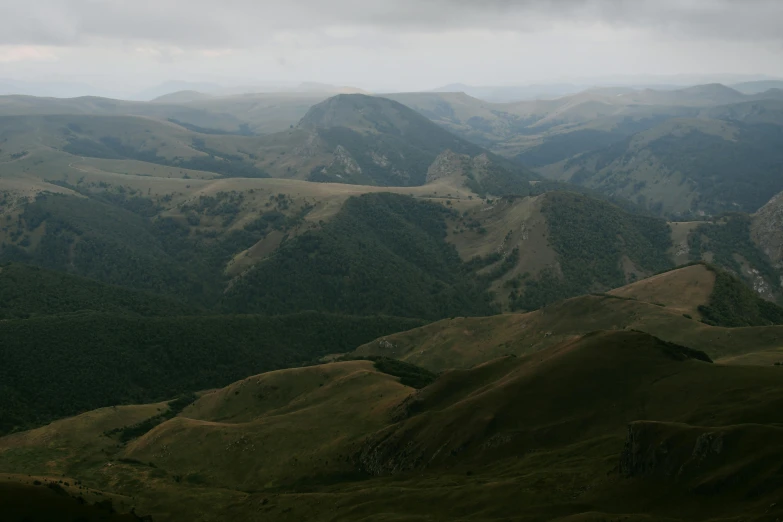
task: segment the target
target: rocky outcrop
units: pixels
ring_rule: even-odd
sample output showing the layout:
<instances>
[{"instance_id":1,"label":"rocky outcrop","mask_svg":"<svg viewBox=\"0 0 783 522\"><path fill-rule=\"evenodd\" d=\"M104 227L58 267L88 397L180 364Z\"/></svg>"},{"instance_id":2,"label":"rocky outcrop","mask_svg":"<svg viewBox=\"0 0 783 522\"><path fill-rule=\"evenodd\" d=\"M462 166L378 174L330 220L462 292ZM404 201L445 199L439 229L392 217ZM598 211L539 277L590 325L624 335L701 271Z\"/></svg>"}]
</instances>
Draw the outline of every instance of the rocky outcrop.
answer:
<instances>
[{"instance_id":1,"label":"rocky outcrop","mask_svg":"<svg viewBox=\"0 0 783 522\"><path fill-rule=\"evenodd\" d=\"M446 150L438 156L428 169L426 183L431 183L440 179L457 176L462 176L464 173L464 164L471 159L469 156L455 153L450 150Z\"/></svg>"},{"instance_id":2,"label":"rocky outcrop","mask_svg":"<svg viewBox=\"0 0 783 522\"><path fill-rule=\"evenodd\" d=\"M783 268L783 192L775 196L754 215L751 230L751 235L753 240L770 259L776 268Z\"/></svg>"},{"instance_id":3,"label":"rocky outcrop","mask_svg":"<svg viewBox=\"0 0 783 522\"><path fill-rule=\"evenodd\" d=\"M679 424L639 421L629 425L626 440L620 457L619 472L626 477L652 476L667 477L676 479L711 465L713 460L723 452L725 441L725 430L695 427Z\"/></svg>"}]
</instances>

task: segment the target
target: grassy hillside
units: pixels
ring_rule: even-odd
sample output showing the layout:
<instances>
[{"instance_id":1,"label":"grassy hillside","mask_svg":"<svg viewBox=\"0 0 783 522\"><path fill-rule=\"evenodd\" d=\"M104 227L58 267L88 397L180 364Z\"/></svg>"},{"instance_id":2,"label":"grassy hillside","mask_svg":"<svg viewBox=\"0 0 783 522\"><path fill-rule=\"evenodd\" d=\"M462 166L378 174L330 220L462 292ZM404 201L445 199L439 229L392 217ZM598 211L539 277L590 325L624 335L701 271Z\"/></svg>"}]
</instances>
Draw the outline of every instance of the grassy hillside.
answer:
<instances>
[{"instance_id":1,"label":"grassy hillside","mask_svg":"<svg viewBox=\"0 0 783 522\"><path fill-rule=\"evenodd\" d=\"M203 177L205 172L210 172L212 177L269 177L257 166L254 152L258 147L258 138L220 133L209 134L209 130L184 123L180 125L150 118L122 115L113 116L68 114L64 115L34 115L0 116L0 162L12 164L24 158L33 160L33 172L48 178L63 175L56 164L62 157L67 158L71 174L76 175L78 171L71 165L85 158L103 159L118 170L135 174L145 171L127 172L125 165L128 161L145 162L148 170L163 177L174 175L194 177ZM201 171L202 175L194 175L193 171ZM195 132L194 128L208 132Z\"/></svg>"},{"instance_id":2,"label":"grassy hillside","mask_svg":"<svg viewBox=\"0 0 783 522\"><path fill-rule=\"evenodd\" d=\"M50 269L74 273L111 284L196 298L203 293L193 273L182 269L172 254L170 247L154 229L149 219L142 214L156 212L152 200L137 198L141 211L135 212L98 199L48 194L43 194L24 206L15 221L9 213L4 227L5 237L0 255L3 260L30 263Z\"/></svg>"},{"instance_id":3,"label":"grassy hillside","mask_svg":"<svg viewBox=\"0 0 783 522\"><path fill-rule=\"evenodd\" d=\"M472 369L447 372L418 393L375 369L370 361L352 361L262 374L206 394L176 416L124 446L104 433L155 414L157 405L98 410L25 433L0 437L0 471L41 470L78 478L83 486L130 497L135 511L163 521L232 519L249 521L260 513L278 520L341 520L442 518L472 520L603 520L622 512L627 520L722 520L741 517L758 521L783 514L774 504L781 487L776 472L781 463L777 412L783 403L778 368L711 365L704 354L637 332L598 332L554 346L527 357L501 357Z\"/></svg>"},{"instance_id":4,"label":"grassy hillside","mask_svg":"<svg viewBox=\"0 0 783 522\"><path fill-rule=\"evenodd\" d=\"M715 291L716 277L719 272L703 264L699 263L689 266L679 268L661 273L613 290L607 293L610 295L643 302L662 305L671 310L699 318L699 307L707 305ZM737 282L733 277L727 276L731 280Z\"/></svg>"},{"instance_id":5,"label":"grassy hillside","mask_svg":"<svg viewBox=\"0 0 783 522\"><path fill-rule=\"evenodd\" d=\"M441 155L430 170L431 189L395 189L417 197L380 193L378 188L286 181L179 180L164 191L151 181L148 186L85 180L80 183L57 182L70 195L40 194L29 200L6 191L2 196L5 226L0 223L0 261L22 262L130 288L175 296L183 301L214 308L222 300L232 313L285 313L312 310L357 314L374 313L435 319L455 315L482 315L497 310L530 310L572 296L605 291L648 276L672 266L675 250L682 259L707 260L733 272L764 298L777 300L776 270L751 240L751 222L741 214L687 228L687 235L674 234L663 220L646 217L585 195L549 191L535 198L511 197L481 199L455 188L470 176L489 176L484 160L450 153Z\"/></svg>"},{"instance_id":6,"label":"grassy hillside","mask_svg":"<svg viewBox=\"0 0 783 522\"><path fill-rule=\"evenodd\" d=\"M504 103L492 103L477 99L462 93L404 93L387 96L409 106L450 131L468 140L508 157L518 157L531 166L553 163L569 156L618 141L631 134L648 128L666 118L692 116L698 113L698 106L704 106L704 101L685 93L637 92L626 90L619 93L611 89L595 89L555 99Z\"/></svg>"},{"instance_id":7,"label":"grassy hillside","mask_svg":"<svg viewBox=\"0 0 783 522\"><path fill-rule=\"evenodd\" d=\"M547 347L596 330L640 330L664 340L705 352L714 359L719 360L744 357L749 354L765 353L752 364L770 365L783 359L783 353L778 351L783 335L783 328L778 307L761 299L728 274L699 264L668 272L612 291L608 294L584 296L549 305L540 310L524 314L508 314L483 318L464 318L448 319L379 339L360 347L355 353L360 356L386 356L410 362L434 371L440 371L450 368L467 368L507 354L520 356L536 353ZM741 295L742 299L734 301L734 293ZM732 328L750 325L755 327Z\"/></svg>"},{"instance_id":8,"label":"grassy hillside","mask_svg":"<svg viewBox=\"0 0 783 522\"><path fill-rule=\"evenodd\" d=\"M0 319L15 319L46 315L56 315L87 311L98 311L108 313L121 313L146 316L193 315L200 313L198 308L187 306L171 298L132 290L116 286L103 284L85 278L22 264L7 264L0 267L0 293L3 297L0 307Z\"/></svg>"},{"instance_id":9,"label":"grassy hillside","mask_svg":"<svg viewBox=\"0 0 783 522\"><path fill-rule=\"evenodd\" d=\"M422 186L428 181L428 169L439 155L450 150L473 157L482 156L489 167L486 185L482 181L484 175L472 178L482 193L505 194L527 194L533 174L519 164L492 154L450 133L404 105L386 99L355 94L335 96L310 107L296 126L288 125L266 136L254 136L248 128L238 133L227 132L216 117L216 125L173 117L139 117L136 105L124 105L112 111L100 110L90 105L83 107L75 101L62 107L57 102L47 109L47 103L20 106L19 114L3 116L0 106L0 162L11 164L25 174L31 170L46 179L61 178L64 162L76 177L86 159L101 160L101 170L159 177L214 177L263 178L268 177L379 186ZM59 113L72 105L77 113ZM151 107L166 108L164 104L150 103Z\"/></svg>"},{"instance_id":10,"label":"grassy hillside","mask_svg":"<svg viewBox=\"0 0 783 522\"><path fill-rule=\"evenodd\" d=\"M114 116L137 116L162 120L175 119L196 125L221 129L225 131L239 132L244 120L224 111L214 110L180 104L136 102L95 97L59 98L50 98L16 95L0 96L0 116L57 115Z\"/></svg>"},{"instance_id":11,"label":"grassy hillside","mask_svg":"<svg viewBox=\"0 0 783 522\"><path fill-rule=\"evenodd\" d=\"M516 309L534 309L555 301L576 295L605 290L621 286L630 280L668 268L672 264L667 252L671 245L671 233L668 225L663 220L631 214L609 203L576 194L555 192L546 195L541 209L548 226L548 241L557 254L558 263L555 267L543 270L536 279L519 279L509 285L512 289L511 306Z\"/></svg>"},{"instance_id":12,"label":"grassy hillside","mask_svg":"<svg viewBox=\"0 0 783 522\"><path fill-rule=\"evenodd\" d=\"M63 184L78 191L70 195L42 194L9 209L5 217L6 226L0 228L0 260L24 262L92 278L106 283L177 296L181 299L210 306L215 304L229 279L224 272L237 256L268 239L273 250L285 235L307 227L303 217L315 207L312 201L300 196L297 201L283 193L252 189L240 191L204 190L189 198L180 193L150 196L140 190L100 182L76 185ZM323 206L331 205L329 201L320 201Z\"/></svg>"},{"instance_id":13,"label":"grassy hillside","mask_svg":"<svg viewBox=\"0 0 783 522\"><path fill-rule=\"evenodd\" d=\"M780 143L783 131L782 120L772 123L745 123L733 120L701 119L667 121L653 128L596 151L575 157L562 164L563 179L641 202L662 213L687 215L702 212L713 214L729 211L755 212L783 187L771 173L779 169L783 159L776 144Z\"/></svg>"},{"instance_id":14,"label":"grassy hillside","mask_svg":"<svg viewBox=\"0 0 783 522\"><path fill-rule=\"evenodd\" d=\"M223 301L228 309L270 313L307 309L356 314L380 313L408 317L434 318L452 315L479 315L491 313L493 309L484 286L463 264L455 248L446 242L446 219L455 218L455 213L443 206L393 194L368 194L349 199L334 219L317 231L308 232L284 243L274 255L252 268L229 289Z\"/></svg>"},{"instance_id":15,"label":"grassy hillside","mask_svg":"<svg viewBox=\"0 0 783 522\"><path fill-rule=\"evenodd\" d=\"M153 317L85 313L61 316L5 321L0 332L0 357L3 361L0 376L3 397L0 429L6 431L104 406L171 398L181 393L225 385L249 374L293 366L330 353L344 352L381 335L420 325L421 321L383 317L360 318L313 313L271 317L248 316Z\"/></svg>"}]
</instances>

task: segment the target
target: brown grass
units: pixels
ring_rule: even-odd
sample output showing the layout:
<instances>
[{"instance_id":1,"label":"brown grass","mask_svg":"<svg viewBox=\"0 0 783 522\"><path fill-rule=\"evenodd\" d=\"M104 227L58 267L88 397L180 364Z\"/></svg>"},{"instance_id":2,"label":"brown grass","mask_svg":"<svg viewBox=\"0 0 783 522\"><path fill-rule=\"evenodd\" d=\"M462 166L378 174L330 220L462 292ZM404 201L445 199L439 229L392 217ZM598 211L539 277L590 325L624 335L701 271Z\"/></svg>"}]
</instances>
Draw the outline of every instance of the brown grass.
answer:
<instances>
[{"instance_id":1,"label":"brown grass","mask_svg":"<svg viewBox=\"0 0 783 522\"><path fill-rule=\"evenodd\" d=\"M715 273L703 265L699 264L653 276L648 278L608 292L618 297L629 298L650 303L664 304L668 309L689 314L695 317L701 317L698 311L698 306L708 304L715 282Z\"/></svg>"}]
</instances>

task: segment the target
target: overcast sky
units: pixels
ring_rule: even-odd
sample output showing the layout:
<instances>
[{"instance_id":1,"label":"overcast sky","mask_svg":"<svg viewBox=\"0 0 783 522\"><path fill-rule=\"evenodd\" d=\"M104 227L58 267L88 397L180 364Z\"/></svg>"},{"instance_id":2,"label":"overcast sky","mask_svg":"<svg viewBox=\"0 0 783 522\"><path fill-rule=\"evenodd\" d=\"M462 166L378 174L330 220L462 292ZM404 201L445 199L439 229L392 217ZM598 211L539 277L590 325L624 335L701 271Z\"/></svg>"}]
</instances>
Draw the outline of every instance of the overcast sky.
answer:
<instances>
[{"instance_id":1,"label":"overcast sky","mask_svg":"<svg viewBox=\"0 0 783 522\"><path fill-rule=\"evenodd\" d=\"M576 80L585 78L643 74L662 75L726 73L783 76L783 0L275 0L0 0L0 79L79 81L127 93L166 80L210 81L224 84L314 81L357 86L373 90L421 90L455 82L477 85L503 85Z\"/></svg>"}]
</instances>

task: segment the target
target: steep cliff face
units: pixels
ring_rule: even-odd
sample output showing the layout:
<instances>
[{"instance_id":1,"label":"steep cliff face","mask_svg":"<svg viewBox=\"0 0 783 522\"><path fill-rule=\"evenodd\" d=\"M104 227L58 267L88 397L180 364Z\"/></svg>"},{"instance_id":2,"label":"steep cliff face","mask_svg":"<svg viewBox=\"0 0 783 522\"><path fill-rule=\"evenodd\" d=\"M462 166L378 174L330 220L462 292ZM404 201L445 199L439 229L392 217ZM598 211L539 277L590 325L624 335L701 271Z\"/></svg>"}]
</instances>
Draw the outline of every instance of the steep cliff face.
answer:
<instances>
[{"instance_id":1,"label":"steep cliff face","mask_svg":"<svg viewBox=\"0 0 783 522\"><path fill-rule=\"evenodd\" d=\"M779 472L781 463L780 446L774 442L783 434L783 429L777 426L756 424L740 424L721 427L705 427L665 422L640 421L629 424L624 448L621 454L618 469L621 475L627 478L654 478L701 495L717 495L732 490L736 494L752 497L767 491L780 481Z\"/></svg>"},{"instance_id":2,"label":"steep cliff face","mask_svg":"<svg viewBox=\"0 0 783 522\"><path fill-rule=\"evenodd\" d=\"M710 429L670 423L639 421L628 425L627 437L620 459L619 472L626 477L649 476L667 477L676 479L690 472L705 468L719 459L724 449L727 429Z\"/></svg>"}]
</instances>

